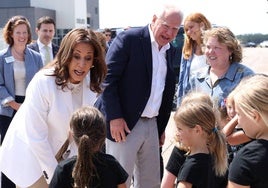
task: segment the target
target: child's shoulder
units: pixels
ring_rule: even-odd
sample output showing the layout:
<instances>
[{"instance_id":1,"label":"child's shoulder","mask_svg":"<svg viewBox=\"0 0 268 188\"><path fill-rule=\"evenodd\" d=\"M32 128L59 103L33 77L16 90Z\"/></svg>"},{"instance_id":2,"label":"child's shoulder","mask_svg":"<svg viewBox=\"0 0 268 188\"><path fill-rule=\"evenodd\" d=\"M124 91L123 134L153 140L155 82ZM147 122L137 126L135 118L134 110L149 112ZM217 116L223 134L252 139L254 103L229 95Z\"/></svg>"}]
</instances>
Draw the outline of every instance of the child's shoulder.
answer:
<instances>
[{"instance_id":1,"label":"child's shoulder","mask_svg":"<svg viewBox=\"0 0 268 188\"><path fill-rule=\"evenodd\" d=\"M109 166L112 167L117 168L115 167L121 166L118 160L113 156L112 155L100 152L100 153L97 154L97 158L100 163L100 164L104 164Z\"/></svg>"},{"instance_id":2,"label":"child's shoulder","mask_svg":"<svg viewBox=\"0 0 268 188\"><path fill-rule=\"evenodd\" d=\"M112 162L117 161L115 157L109 154L103 153L104 152L100 152L97 154L99 158L103 160Z\"/></svg>"},{"instance_id":3,"label":"child's shoulder","mask_svg":"<svg viewBox=\"0 0 268 188\"><path fill-rule=\"evenodd\" d=\"M77 156L72 156L72 157L65 159L60 162L59 161L58 168L67 169L65 168L69 169L73 169L72 168L74 165L77 159Z\"/></svg>"}]
</instances>

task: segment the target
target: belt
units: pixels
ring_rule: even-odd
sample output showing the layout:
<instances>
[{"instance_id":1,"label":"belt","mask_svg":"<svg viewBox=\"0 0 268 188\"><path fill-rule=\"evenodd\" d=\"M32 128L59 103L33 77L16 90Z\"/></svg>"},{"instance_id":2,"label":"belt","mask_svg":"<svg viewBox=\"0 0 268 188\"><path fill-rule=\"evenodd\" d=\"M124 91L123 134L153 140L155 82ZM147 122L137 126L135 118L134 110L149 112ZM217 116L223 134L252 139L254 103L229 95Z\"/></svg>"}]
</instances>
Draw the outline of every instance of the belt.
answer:
<instances>
[{"instance_id":1,"label":"belt","mask_svg":"<svg viewBox=\"0 0 268 188\"><path fill-rule=\"evenodd\" d=\"M149 120L154 118L156 117L140 117L140 119L145 120Z\"/></svg>"}]
</instances>

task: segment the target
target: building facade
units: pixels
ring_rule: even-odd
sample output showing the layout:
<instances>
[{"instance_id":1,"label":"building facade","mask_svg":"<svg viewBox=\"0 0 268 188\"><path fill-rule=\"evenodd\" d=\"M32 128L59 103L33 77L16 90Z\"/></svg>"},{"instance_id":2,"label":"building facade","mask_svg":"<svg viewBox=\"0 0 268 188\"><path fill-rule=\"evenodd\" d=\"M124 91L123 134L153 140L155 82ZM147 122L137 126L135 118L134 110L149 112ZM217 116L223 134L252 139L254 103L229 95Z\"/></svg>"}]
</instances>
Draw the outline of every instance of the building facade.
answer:
<instances>
[{"instance_id":1,"label":"building facade","mask_svg":"<svg viewBox=\"0 0 268 188\"><path fill-rule=\"evenodd\" d=\"M98 29L99 25L99 11L98 0L42 0L0 0L0 28L3 28L6 23L8 19L15 15L22 15L26 17L29 21L31 25L33 40L37 40L37 36L35 32L36 23L37 19L43 16L49 16L53 18L56 22L56 32L53 41L59 45L64 35L72 29L75 28L83 27L87 28Z\"/></svg>"}]
</instances>

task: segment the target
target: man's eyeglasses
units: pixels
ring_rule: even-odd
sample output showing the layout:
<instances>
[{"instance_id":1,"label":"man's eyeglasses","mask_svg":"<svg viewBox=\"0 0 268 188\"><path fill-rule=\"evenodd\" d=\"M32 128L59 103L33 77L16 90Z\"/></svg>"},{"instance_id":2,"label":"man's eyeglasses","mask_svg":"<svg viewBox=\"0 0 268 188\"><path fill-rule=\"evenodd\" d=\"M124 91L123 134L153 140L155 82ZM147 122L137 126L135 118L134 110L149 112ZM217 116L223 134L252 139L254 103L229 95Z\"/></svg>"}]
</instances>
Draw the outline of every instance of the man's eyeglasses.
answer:
<instances>
[{"instance_id":1,"label":"man's eyeglasses","mask_svg":"<svg viewBox=\"0 0 268 188\"><path fill-rule=\"evenodd\" d=\"M163 29L167 31L171 29L173 32L178 32L180 27L181 26L175 27L170 26L167 22L160 18L158 19L161 20L161 25L163 28Z\"/></svg>"}]
</instances>

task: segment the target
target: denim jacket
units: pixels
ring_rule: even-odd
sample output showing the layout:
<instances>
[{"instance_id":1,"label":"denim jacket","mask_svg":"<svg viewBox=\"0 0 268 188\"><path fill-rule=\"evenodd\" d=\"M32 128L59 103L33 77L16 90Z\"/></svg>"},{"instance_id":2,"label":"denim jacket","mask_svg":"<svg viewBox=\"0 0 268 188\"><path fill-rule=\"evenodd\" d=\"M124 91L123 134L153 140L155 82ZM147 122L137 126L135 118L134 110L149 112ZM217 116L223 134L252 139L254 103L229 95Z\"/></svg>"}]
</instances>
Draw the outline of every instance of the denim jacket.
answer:
<instances>
[{"instance_id":1,"label":"denim jacket","mask_svg":"<svg viewBox=\"0 0 268 188\"><path fill-rule=\"evenodd\" d=\"M198 91L202 91L210 95L216 103L220 106L225 99L226 99L229 94L239 83L244 77L254 74L253 70L252 70L246 66L240 63L232 63L229 68L225 75L221 78L220 78L212 85L211 79L209 74L210 66L207 68L197 73L190 79L186 89L186 93L193 90Z\"/></svg>"}]
</instances>

